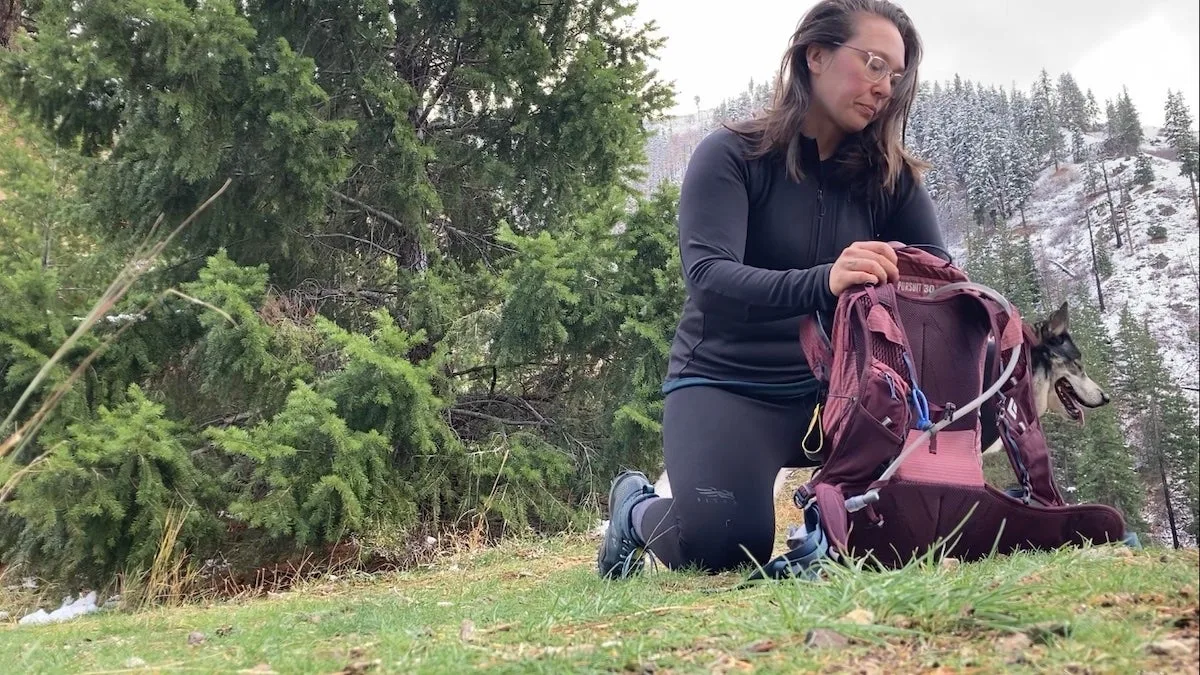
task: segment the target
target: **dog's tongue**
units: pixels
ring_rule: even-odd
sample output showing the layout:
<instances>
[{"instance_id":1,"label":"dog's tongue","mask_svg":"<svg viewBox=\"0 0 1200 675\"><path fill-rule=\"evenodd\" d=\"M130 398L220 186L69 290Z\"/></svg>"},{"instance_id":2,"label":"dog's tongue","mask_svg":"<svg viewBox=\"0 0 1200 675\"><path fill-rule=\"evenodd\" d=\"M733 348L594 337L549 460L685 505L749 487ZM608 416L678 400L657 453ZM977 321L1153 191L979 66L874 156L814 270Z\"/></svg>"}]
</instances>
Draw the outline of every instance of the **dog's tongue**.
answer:
<instances>
[{"instance_id":1,"label":"dog's tongue","mask_svg":"<svg viewBox=\"0 0 1200 675\"><path fill-rule=\"evenodd\" d=\"M1079 415L1077 422L1078 426L1083 427L1085 418L1084 406L1080 405L1081 406L1077 406Z\"/></svg>"}]
</instances>

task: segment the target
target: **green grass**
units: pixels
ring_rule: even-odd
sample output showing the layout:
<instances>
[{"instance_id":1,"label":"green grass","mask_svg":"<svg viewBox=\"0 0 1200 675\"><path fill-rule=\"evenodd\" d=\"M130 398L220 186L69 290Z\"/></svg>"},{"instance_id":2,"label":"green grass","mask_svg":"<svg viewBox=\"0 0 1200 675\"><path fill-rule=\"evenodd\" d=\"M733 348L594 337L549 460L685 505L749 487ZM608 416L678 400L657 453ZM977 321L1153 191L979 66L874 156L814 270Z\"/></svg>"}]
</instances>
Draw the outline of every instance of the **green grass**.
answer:
<instances>
[{"instance_id":1,"label":"green grass","mask_svg":"<svg viewBox=\"0 0 1200 675\"><path fill-rule=\"evenodd\" d=\"M52 626L10 626L0 632L0 650L8 662L5 672L235 672L259 667L281 673L328 673L365 668L373 672L449 673L484 667L497 672L704 672L757 671L952 672L1196 672L1197 552L1129 551L1113 547L1020 555L958 566L925 565L890 573L837 569L821 582L787 582L729 591L740 575L705 576L658 571L624 582L601 582L593 572L594 540L572 538L508 544L479 554L445 558L432 568L404 573L326 581L267 598L133 614L107 612ZM827 647L805 646L812 629L827 629L850 641ZM1188 654L1156 655L1148 644L1173 637L1189 644ZM193 630L205 634L202 644L187 643Z\"/></svg>"}]
</instances>

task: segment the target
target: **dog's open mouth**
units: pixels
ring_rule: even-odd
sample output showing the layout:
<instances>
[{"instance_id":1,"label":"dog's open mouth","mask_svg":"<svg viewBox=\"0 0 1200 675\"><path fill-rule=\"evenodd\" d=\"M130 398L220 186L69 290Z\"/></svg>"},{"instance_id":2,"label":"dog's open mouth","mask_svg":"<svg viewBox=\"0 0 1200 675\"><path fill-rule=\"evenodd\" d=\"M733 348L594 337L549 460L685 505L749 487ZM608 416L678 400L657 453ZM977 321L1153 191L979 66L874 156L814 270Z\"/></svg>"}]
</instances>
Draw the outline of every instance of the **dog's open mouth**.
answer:
<instances>
[{"instance_id":1,"label":"dog's open mouth","mask_svg":"<svg viewBox=\"0 0 1200 675\"><path fill-rule=\"evenodd\" d=\"M1071 420L1082 423L1083 422L1084 414L1080 399L1072 386L1066 378L1060 378L1055 383L1054 388L1055 392L1062 403L1064 409Z\"/></svg>"}]
</instances>

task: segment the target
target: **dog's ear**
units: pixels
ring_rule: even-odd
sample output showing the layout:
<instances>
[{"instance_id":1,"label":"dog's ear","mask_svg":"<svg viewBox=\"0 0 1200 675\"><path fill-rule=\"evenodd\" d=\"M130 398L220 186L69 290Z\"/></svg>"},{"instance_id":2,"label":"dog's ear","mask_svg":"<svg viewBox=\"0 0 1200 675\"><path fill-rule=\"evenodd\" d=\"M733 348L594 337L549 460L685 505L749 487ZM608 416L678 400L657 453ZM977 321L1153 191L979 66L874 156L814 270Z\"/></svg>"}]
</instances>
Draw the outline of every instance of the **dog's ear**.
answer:
<instances>
[{"instance_id":1,"label":"dog's ear","mask_svg":"<svg viewBox=\"0 0 1200 675\"><path fill-rule=\"evenodd\" d=\"M1068 303L1065 301L1048 319L1045 329L1049 336L1060 336L1069 330L1069 312Z\"/></svg>"}]
</instances>

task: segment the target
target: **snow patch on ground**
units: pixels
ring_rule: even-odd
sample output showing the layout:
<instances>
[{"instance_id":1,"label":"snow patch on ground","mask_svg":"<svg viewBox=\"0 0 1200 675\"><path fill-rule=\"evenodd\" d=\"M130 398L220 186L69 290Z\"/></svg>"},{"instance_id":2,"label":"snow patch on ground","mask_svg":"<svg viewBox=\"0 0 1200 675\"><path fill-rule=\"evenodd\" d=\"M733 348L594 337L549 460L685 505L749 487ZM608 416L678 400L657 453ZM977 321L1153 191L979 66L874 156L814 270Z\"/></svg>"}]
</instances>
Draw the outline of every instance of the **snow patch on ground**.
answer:
<instances>
[{"instance_id":1,"label":"snow patch on ground","mask_svg":"<svg viewBox=\"0 0 1200 675\"><path fill-rule=\"evenodd\" d=\"M48 613L42 609L25 616L17 622L22 625L37 625L61 622L69 620L98 611L97 598L97 593L93 591L76 600L69 597L64 599L63 604L57 609Z\"/></svg>"}]
</instances>

